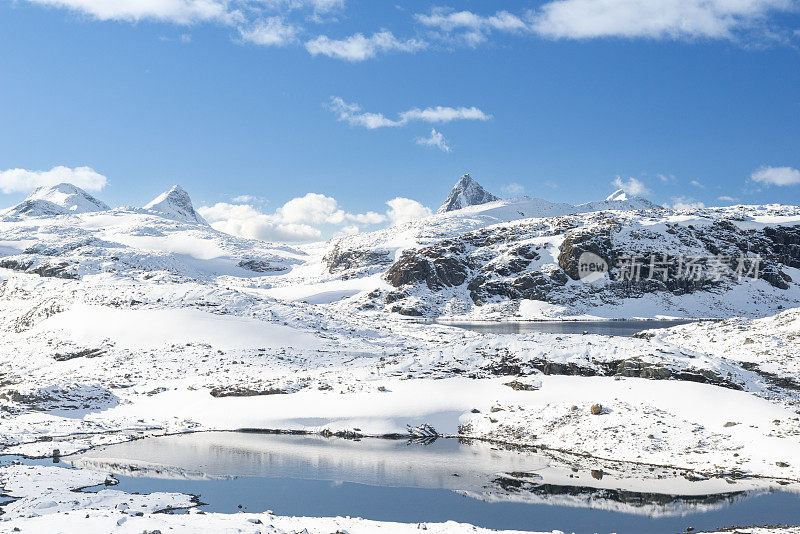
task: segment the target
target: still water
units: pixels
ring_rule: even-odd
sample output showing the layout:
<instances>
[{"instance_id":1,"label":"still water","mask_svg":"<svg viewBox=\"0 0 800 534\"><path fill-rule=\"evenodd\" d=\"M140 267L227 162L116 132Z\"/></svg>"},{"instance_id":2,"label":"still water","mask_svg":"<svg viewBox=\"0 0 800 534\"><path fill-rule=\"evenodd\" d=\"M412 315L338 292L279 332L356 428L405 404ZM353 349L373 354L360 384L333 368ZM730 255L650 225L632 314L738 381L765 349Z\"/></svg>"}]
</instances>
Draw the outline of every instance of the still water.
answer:
<instances>
[{"instance_id":1,"label":"still water","mask_svg":"<svg viewBox=\"0 0 800 534\"><path fill-rule=\"evenodd\" d=\"M537 321L515 322L470 322L459 323L443 322L439 324L485 333L508 334L541 333L568 334L593 334L615 336L629 336L645 330L667 328L692 322L691 320L631 320L619 321Z\"/></svg>"},{"instance_id":2,"label":"still water","mask_svg":"<svg viewBox=\"0 0 800 534\"><path fill-rule=\"evenodd\" d=\"M603 472L571 466L570 461L541 452L504 450L484 443L463 443L448 438L428 443L378 439L352 440L307 436L214 432L144 439L97 449L65 460L74 465L113 472L120 481L119 489L130 492L174 491L198 495L208 511L232 513L242 509L253 512L270 510L279 515L314 516L349 516L397 522L438 522L453 520L490 528L549 531L555 529L578 533L677 533L689 526L699 530L734 524L800 523L800 497L792 492L753 488L755 482L689 481L670 469L635 473L620 471Z\"/></svg>"}]
</instances>

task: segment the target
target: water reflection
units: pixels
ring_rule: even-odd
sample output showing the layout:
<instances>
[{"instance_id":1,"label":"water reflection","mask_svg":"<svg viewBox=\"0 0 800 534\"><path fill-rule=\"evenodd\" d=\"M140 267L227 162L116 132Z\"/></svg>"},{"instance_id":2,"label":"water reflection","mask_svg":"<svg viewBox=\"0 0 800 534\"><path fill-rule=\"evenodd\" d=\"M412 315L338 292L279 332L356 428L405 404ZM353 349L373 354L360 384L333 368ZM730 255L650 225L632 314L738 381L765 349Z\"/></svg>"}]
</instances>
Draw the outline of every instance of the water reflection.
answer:
<instances>
[{"instance_id":1,"label":"water reflection","mask_svg":"<svg viewBox=\"0 0 800 534\"><path fill-rule=\"evenodd\" d=\"M435 514L448 509L444 502L455 508L443 519L468 520L496 528L521 528L520 524L505 525L513 514L498 522L493 516L501 512L497 504L518 506L523 516L536 510L537 517L569 510L582 510L575 518L606 521L604 513L617 525L622 514L639 518L730 517L742 512L769 521L800 521L800 504L794 494L772 493L762 480L697 479L675 469L600 462L552 452L511 450L480 442L467 443L445 438L426 445L400 440L324 438L320 436L217 432L142 439L101 448L67 459L72 465L109 471L131 480L150 480L145 484L128 481L137 490L193 491L179 485L179 481L204 481L202 499L213 507L238 486L246 505L276 508L269 503L283 502L286 508L280 512L295 515L344 514L383 519L396 503L414 494L410 489L435 490L426 506L439 502ZM460 517L452 496L458 494L475 503L466 517ZM788 512L776 515L771 509L777 501ZM285 500L292 490L302 493L303 499ZM258 486L258 498L244 487ZM323 504L339 503L333 511ZM479 508L486 511L476 519L474 515ZM384 501L375 497L384 494L391 495ZM362 493L369 494L371 505L367 503Z\"/></svg>"}]
</instances>

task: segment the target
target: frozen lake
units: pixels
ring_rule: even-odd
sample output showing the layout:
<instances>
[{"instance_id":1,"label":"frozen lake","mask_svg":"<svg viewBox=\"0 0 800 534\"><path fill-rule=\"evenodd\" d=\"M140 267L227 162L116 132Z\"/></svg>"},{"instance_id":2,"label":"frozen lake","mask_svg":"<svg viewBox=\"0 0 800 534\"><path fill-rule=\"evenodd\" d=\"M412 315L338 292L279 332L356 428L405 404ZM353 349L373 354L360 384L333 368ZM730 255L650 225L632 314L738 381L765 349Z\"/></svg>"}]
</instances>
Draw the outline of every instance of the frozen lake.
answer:
<instances>
[{"instance_id":1,"label":"frozen lake","mask_svg":"<svg viewBox=\"0 0 800 534\"><path fill-rule=\"evenodd\" d=\"M498 529L545 530L559 529L577 533L677 533L689 526L699 530L734 524L800 523L800 497L795 493L751 489L746 482L690 481L671 469L648 470L649 480L577 467L542 452L505 450L483 443L462 443L453 439L441 439L428 444L397 440L375 439L353 440L304 435L215 432L151 438L96 449L65 460L77 466L110 471L121 481L117 489L132 492L174 491L198 495L208 511L231 513L241 509L253 512L270 510L279 515L314 516L348 516L399 522L437 522L452 520Z\"/></svg>"}]
</instances>

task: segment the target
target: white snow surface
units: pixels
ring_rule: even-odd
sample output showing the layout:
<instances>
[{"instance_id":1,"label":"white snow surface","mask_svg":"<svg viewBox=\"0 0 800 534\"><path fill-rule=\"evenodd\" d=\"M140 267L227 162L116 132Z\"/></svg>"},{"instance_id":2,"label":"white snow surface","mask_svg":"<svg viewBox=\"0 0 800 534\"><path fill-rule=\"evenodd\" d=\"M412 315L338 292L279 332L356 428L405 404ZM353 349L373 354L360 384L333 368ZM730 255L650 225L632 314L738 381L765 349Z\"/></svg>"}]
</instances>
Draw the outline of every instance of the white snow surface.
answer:
<instances>
[{"instance_id":1,"label":"white snow surface","mask_svg":"<svg viewBox=\"0 0 800 534\"><path fill-rule=\"evenodd\" d=\"M500 200L437 215L393 228L324 243L292 246L238 238L218 232L194 218L168 195L149 207L0 219L0 323L0 453L47 456L57 447L64 455L144 436L178 432L248 428L359 432L368 436L406 432L406 426L432 425L441 434L535 446L564 456L558 464L617 471L620 488L657 484L648 467L665 465L710 481L708 487L745 489L781 487L796 490L800 481L800 303L800 270L787 270L794 281L786 291L756 283L709 295L576 302L575 306L529 301L512 306L500 301L463 310L454 304L464 295L445 293L440 307L453 317L486 318L680 316L723 315L725 321L687 325L631 337L535 333L515 335L485 334L404 319L372 295L392 291L384 273L400 255L471 231L528 233L541 254L530 268L545 269L556 262L561 238L550 230L559 225L594 224L595 218L614 217L629 224L625 239L675 226L704 225L723 219L747 228L800 223L800 208L784 206L739 206L678 212L660 208L577 213L576 207L534 199ZM11 522L0 522L0 532L12 524L25 530L79 532L242 528L258 520L275 531L407 532L416 526L347 519L280 518L265 514L130 515L113 507L131 496L70 493L69 484L90 485L106 480L90 469L72 470L66 479L54 468L0 467L0 486L19 499L3 507ZM136 496L147 511L186 503L186 496ZM460 532L463 524L427 525L434 532ZM624 376L627 371L645 368L645 378ZM600 415L590 413L593 403L604 406Z\"/></svg>"},{"instance_id":2,"label":"white snow surface","mask_svg":"<svg viewBox=\"0 0 800 534\"><path fill-rule=\"evenodd\" d=\"M161 194L144 206L144 209L155 211L168 216L181 220L189 221L207 225L207 223L195 210L191 200L187 192L178 185L175 185L169 190Z\"/></svg>"}]
</instances>

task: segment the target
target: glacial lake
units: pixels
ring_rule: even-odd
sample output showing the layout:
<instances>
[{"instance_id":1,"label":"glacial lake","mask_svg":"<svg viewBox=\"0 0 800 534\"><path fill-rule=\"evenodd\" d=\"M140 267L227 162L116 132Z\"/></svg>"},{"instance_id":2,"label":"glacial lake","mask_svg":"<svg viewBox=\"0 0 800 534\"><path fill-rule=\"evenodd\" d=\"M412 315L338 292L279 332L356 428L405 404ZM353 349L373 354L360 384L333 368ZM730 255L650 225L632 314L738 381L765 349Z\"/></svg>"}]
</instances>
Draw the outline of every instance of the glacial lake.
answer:
<instances>
[{"instance_id":1,"label":"glacial lake","mask_svg":"<svg viewBox=\"0 0 800 534\"><path fill-rule=\"evenodd\" d=\"M320 436L233 432L213 432L151 438L99 448L62 460L76 466L110 471L120 482L116 489L131 492L169 491L196 494L205 505L200 509L223 513L272 511L279 515L310 516L347 516L398 522L440 522L452 520L489 528L589 533L650 534L683 532L689 526L702 530L731 525L800 523L800 495L785 491L754 489L750 482L690 481L671 469L648 470L647 480L626 475L624 471L605 472L571 465L569 460L540 452L505 450L486 443L441 439L426 443L403 440L324 438Z\"/></svg>"},{"instance_id":2,"label":"glacial lake","mask_svg":"<svg viewBox=\"0 0 800 534\"><path fill-rule=\"evenodd\" d=\"M600 320L598 321L529 321L507 322L448 322L442 321L436 323L446 326L451 326L483 333L508 334L541 333L565 334L594 334L612 336L629 336L645 330L667 328L697 321L689 320Z\"/></svg>"}]
</instances>

